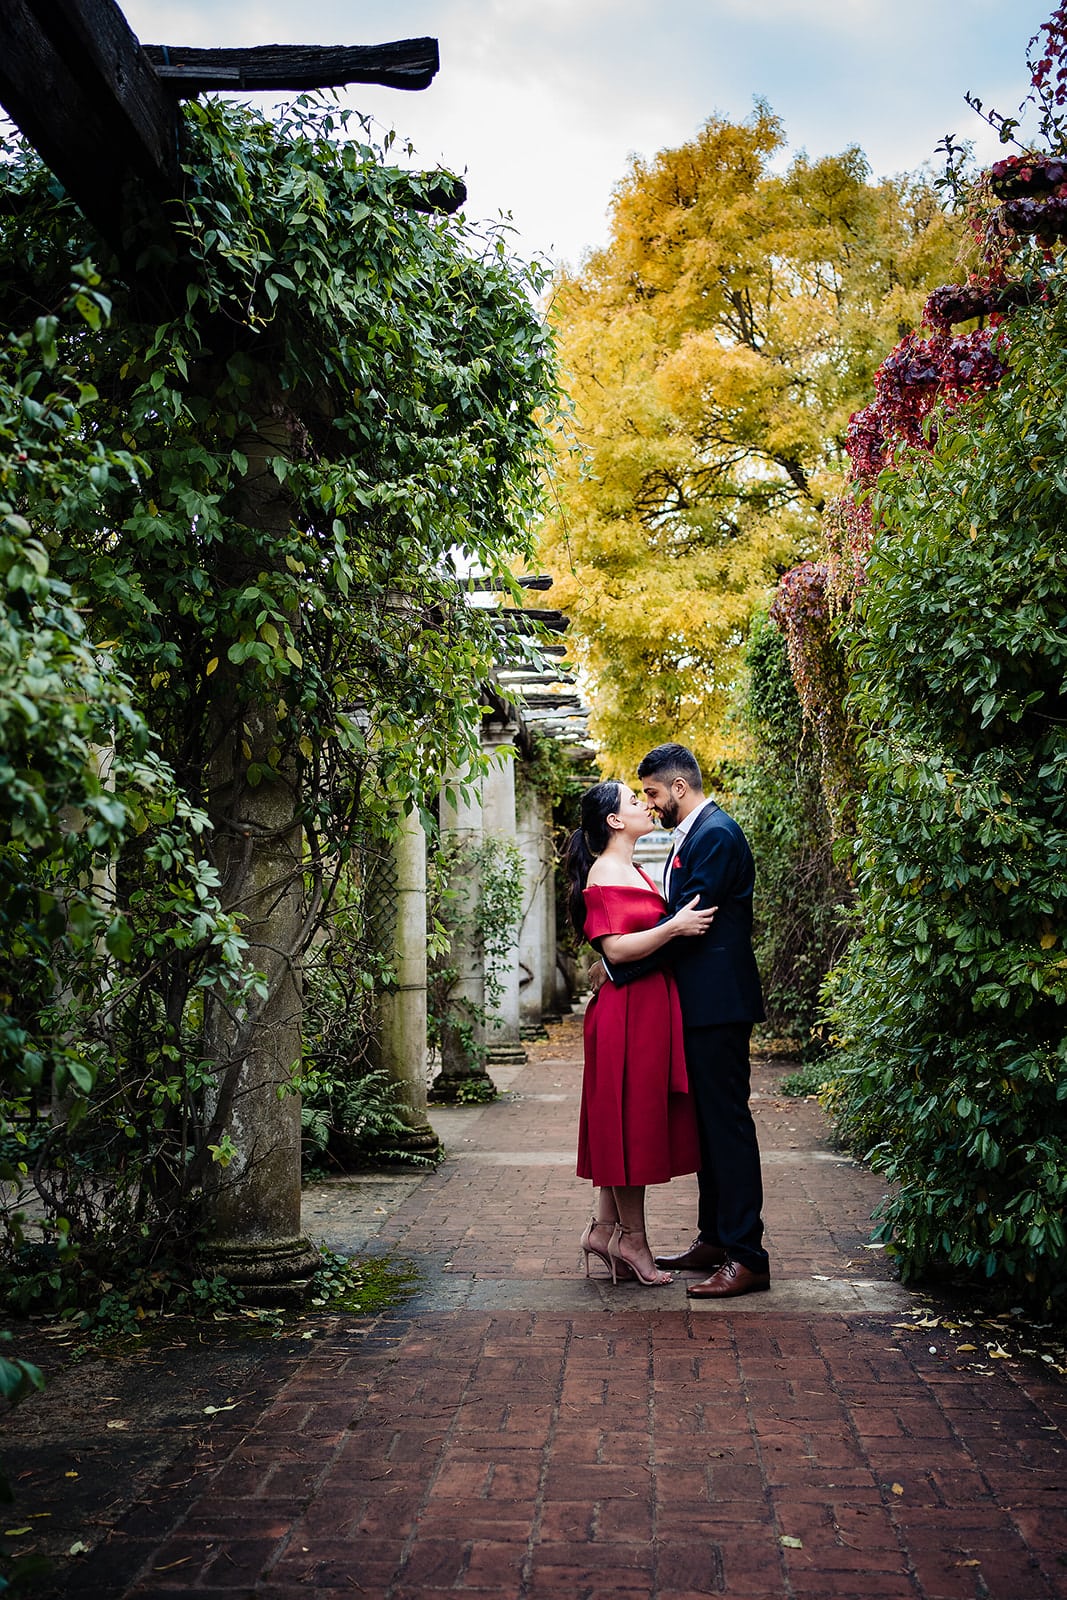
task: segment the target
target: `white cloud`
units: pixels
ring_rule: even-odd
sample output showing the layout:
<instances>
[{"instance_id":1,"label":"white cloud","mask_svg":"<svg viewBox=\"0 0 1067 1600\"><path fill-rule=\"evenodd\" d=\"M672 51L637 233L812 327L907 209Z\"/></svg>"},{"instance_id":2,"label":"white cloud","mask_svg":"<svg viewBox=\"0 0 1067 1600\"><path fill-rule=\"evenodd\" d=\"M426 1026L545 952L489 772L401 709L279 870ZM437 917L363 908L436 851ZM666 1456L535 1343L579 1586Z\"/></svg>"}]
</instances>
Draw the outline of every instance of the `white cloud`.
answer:
<instances>
[{"instance_id":1,"label":"white cloud","mask_svg":"<svg viewBox=\"0 0 1067 1600\"><path fill-rule=\"evenodd\" d=\"M744 118L757 94L766 97L783 120L791 145L817 155L859 143L877 174L906 170L932 158L936 142L947 132L976 139L983 157L996 155L996 140L963 103L966 89L1011 113L1026 90L1025 43L1048 14L1050 0L967 0L827 0L644 0L363 0L306 0L301 8L271 0L125 0L126 13L138 37L157 43L373 42L429 34L440 39L442 69L431 88L419 95L374 88L352 88L347 99L412 139L425 166L441 161L467 174L472 215L512 210L525 248L577 260L585 247L603 242L610 191L626 170L629 155L684 142L713 111Z\"/></svg>"}]
</instances>

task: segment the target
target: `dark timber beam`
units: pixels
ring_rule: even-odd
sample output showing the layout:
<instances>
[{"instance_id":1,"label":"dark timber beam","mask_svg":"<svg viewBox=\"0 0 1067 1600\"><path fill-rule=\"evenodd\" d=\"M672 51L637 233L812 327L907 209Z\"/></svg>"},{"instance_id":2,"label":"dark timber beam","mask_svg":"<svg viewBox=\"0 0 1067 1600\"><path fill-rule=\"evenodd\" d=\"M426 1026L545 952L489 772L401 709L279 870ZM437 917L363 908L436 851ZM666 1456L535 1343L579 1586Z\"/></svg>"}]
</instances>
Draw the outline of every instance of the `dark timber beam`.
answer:
<instances>
[{"instance_id":1,"label":"dark timber beam","mask_svg":"<svg viewBox=\"0 0 1067 1600\"><path fill-rule=\"evenodd\" d=\"M120 247L129 180L139 181L160 202L178 192L178 97L163 85L141 50L119 7L110 0L0 0L0 102L85 214L113 245Z\"/></svg>"},{"instance_id":2,"label":"dark timber beam","mask_svg":"<svg viewBox=\"0 0 1067 1600\"><path fill-rule=\"evenodd\" d=\"M440 66L436 39L422 38L369 46L267 46L244 49L197 49L173 46L140 46L115 0L0 0L0 102L88 219L121 255L135 189L139 208L164 218L166 202L180 197L182 189L179 161L180 99L202 91L299 90L362 82L416 90L428 86ZM435 174L396 192L396 202L423 211L454 211L466 198L463 182L447 174Z\"/></svg>"},{"instance_id":3,"label":"dark timber beam","mask_svg":"<svg viewBox=\"0 0 1067 1600\"><path fill-rule=\"evenodd\" d=\"M438 43L434 38L419 38L369 46L329 46L271 45L243 48L196 48L180 46L144 45L142 49L161 80L185 98L204 91L304 90L356 83L375 84L416 91L428 86L439 69Z\"/></svg>"}]
</instances>

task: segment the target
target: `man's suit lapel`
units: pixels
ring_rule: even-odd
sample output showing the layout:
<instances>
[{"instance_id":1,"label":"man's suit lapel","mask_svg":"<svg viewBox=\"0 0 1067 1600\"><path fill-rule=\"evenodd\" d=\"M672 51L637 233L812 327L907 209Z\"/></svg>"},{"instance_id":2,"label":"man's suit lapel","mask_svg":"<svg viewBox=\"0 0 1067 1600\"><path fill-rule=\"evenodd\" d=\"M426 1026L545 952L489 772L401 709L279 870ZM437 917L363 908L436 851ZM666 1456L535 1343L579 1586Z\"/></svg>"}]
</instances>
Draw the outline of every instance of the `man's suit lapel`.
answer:
<instances>
[{"instance_id":1,"label":"man's suit lapel","mask_svg":"<svg viewBox=\"0 0 1067 1600\"><path fill-rule=\"evenodd\" d=\"M678 908L679 900L679 886L682 882L686 860L693 846L710 825L713 818L720 810L718 804L712 800L703 810L686 837L675 857L677 864L671 872L669 905L672 912Z\"/></svg>"}]
</instances>

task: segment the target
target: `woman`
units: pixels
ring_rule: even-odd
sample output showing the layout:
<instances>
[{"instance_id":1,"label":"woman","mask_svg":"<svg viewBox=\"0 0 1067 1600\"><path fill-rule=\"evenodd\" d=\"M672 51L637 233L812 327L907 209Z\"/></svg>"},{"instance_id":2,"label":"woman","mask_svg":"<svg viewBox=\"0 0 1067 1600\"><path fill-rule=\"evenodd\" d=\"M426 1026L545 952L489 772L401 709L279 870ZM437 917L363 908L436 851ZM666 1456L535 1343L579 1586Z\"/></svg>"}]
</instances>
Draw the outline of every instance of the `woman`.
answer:
<instances>
[{"instance_id":1,"label":"woman","mask_svg":"<svg viewBox=\"0 0 1067 1600\"><path fill-rule=\"evenodd\" d=\"M585 1021L585 1055L577 1172L598 1186L597 1208L580 1241L588 1276L590 1255L599 1257L611 1270L613 1281L632 1278L651 1287L669 1283L672 1275L657 1270L645 1233L644 1186L697 1170L700 1164L697 1129L685 1071L681 1013L673 979L668 972L656 969L620 988L605 980L589 1005ZM607 781L586 792L582 804L582 826L571 836L566 857L571 917L575 927L610 962L633 962L653 953L674 938L700 935L710 927L715 908L698 910L699 895L669 919L662 920L666 907L652 881L632 862L635 842L655 827L646 804L621 782Z\"/></svg>"}]
</instances>

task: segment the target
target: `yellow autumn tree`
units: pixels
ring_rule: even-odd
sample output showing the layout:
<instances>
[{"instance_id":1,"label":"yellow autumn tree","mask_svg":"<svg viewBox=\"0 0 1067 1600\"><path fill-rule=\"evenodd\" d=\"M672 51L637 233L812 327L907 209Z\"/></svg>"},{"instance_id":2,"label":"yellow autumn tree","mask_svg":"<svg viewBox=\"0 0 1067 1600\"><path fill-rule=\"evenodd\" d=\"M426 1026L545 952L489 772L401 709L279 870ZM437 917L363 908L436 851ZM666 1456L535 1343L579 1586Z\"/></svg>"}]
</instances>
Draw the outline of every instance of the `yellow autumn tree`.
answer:
<instances>
[{"instance_id":1,"label":"yellow autumn tree","mask_svg":"<svg viewBox=\"0 0 1067 1600\"><path fill-rule=\"evenodd\" d=\"M759 102L743 124L713 116L690 143L646 161L636 158L614 194L609 245L557 280L551 310L575 407L575 435L559 455L556 513L543 531L542 558L556 581L552 599L572 617L575 651L595 686L596 729L609 769L628 773L649 745L673 737L693 747L711 772L737 751L725 715L749 621L783 571L816 552L820 510L844 479L843 439L849 416L868 401L875 369L904 332L916 325L928 289L956 276L961 224L943 212L933 185L921 174L874 183L859 149L815 161L799 153L782 172L782 124Z\"/></svg>"}]
</instances>

